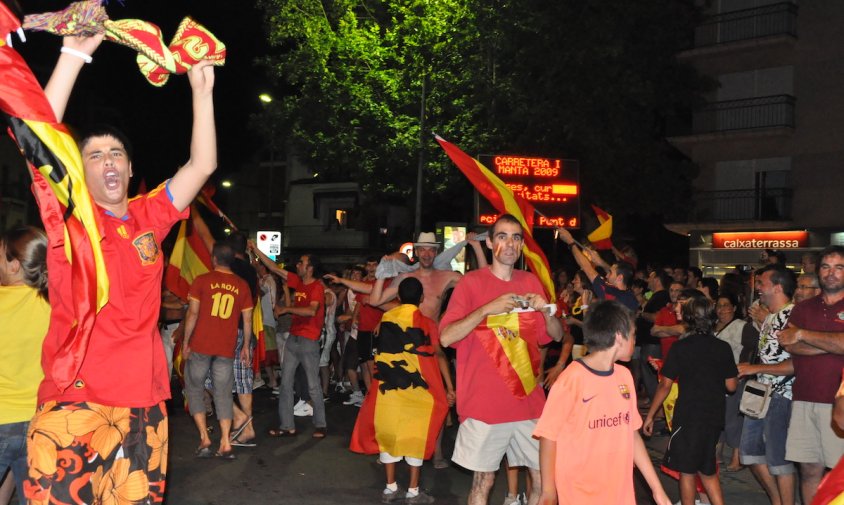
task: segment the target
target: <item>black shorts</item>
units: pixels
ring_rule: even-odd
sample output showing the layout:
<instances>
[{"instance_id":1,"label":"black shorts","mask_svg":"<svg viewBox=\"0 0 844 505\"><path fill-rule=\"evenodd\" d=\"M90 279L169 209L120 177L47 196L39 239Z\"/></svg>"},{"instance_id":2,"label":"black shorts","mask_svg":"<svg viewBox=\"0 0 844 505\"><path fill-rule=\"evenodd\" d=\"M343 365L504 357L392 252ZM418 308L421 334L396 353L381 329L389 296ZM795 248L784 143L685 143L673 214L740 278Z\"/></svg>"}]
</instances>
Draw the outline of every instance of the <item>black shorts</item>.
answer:
<instances>
[{"instance_id":1,"label":"black shorts","mask_svg":"<svg viewBox=\"0 0 844 505\"><path fill-rule=\"evenodd\" d=\"M350 337L346 339L346 344L344 348L342 362L344 370L354 370L358 368L359 363L358 359L357 340Z\"/></svg>"},{"instance_id":2,"label":"black shorts","mask_svg":"<svg viewBox=\"0 0 844 505\"><path fill-rule=\"evenodd\" d=\"M716 474L716 445L723 429L706 425L693 423L675 426L667 448L664 459L665 466L681 473L691 474L700 473L708 476Z\"/></svg>"},{"instance_id":3,"label":"black shorts","mask_svg":"<svg viewBox=\"0 0 844 505\"><path fill-rule=\"evenodd\" d=\"M375 337L372 332L358 331L357 342L358 361L361 363L374 360L375 346Z\"/></svg>"}]
</instances>

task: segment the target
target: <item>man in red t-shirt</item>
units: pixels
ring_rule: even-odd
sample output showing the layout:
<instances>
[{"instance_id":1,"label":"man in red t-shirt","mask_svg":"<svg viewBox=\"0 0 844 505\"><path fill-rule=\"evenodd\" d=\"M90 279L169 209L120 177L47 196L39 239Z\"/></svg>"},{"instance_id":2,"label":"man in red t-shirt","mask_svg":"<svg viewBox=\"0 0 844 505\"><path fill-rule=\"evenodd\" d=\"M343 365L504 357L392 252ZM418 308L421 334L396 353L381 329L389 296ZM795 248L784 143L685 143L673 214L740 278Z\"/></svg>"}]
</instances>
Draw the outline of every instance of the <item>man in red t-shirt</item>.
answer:
<instances>
[{"instance_id":1,"label":"man in red t-shirt","mask_svg":"<svg viewBox=\"0 0 844 505\"><path fill-rule=\"evenodd\" d=\"M536 383L539 365L539 345L561 340L563 332L559 319L545 308L547 302L539 279L531 273L514 268L523 248L523 228L512 215L503 214L492 227L486 244L493 251L492 266L468 272L457 284L440 322L441 344L457 349L457 402L460 424L452 461L475 472L468 503L486 503L502 458L506 453L509 466L527 466L532 479L531 499L534 504L540 495L539 444L532 434L545 402L543 388Z\"/></svg>"},{"instance_id":2,"label":"man in red t-shirt","mask_svg":"<svg viewBox=\"0 0 844 505\"><path fill-rule=\"evenodd\" d=\"M166 358L157 325L160 308L163 264L160 244L177 220L188 217L188 207L218 164L213 102L214 72L209 61L201 61L187 71L192 93L193 118L190 157L173 177L150 192L128 200L128 188L133 171L131 147L124 135L113 127L100 127L82 136L78 144L85 181L103 238L100 242L109 283L108 302L99 310L88 340L81 339L74 333L76 305L84 302L64 246L66 238L62 215L56 212L56 202L38 202L50 245L48 252L49 289L52 308L50 328L43 344L42 365L45 376L38 393L38 410L30 425L31 429L56 436L34 436L27 438L30 473L25 489L26 499L39 502L95 501L98 491L91 476L117 469L139 478L128 499L134 502L162 502L166 479L166 447L168 420L164 401L170 397ZM91 36L67 36L62 40L66 50L62 52L44 92L58 122L62 121L71 90L87 58L98 48L104 34ZM108 418L114 427L109 437L91 436L103 425L92 420ZM66 471L39 473L44 469L63 467L71 459L79 464ZM76 196L87 198L82 188L73 188Z\"/></svg>"},{"instance_id":3,"label":"man in red t-shirt","mask_svg":"<svg viewBox=\"0 0 844 505\"><path fill-rule=\"evenodd\" d=\"M683 291L684 287L683 283L676 280L670 283L669 294L671 303L657 311L654 317L654 324L651 329L651 335L660 339L662 359L666 359L668 352L673 344L678 341L680 335L684 332L684 328L679 321L675 312L675 305L681 292Z\"/></svg>"},{"instance_id":4,"label":"man in red t-shirt","mask_svg":"<svg viewBox=\"0 0 844 505\"><path fill-rule=\"evenodd\" d=\"M292 321L288 339L285 344L281 370L281 382L279 398L279 415L281 423L278 429L270 429L268 435L275 437L287 437L296 435L293 408L293 386L296 369L301 364L305 372L311 404L313 408L314 438L321 439L326 436L326 422L325 409L319 373L319 364L320 352L319 341L324 321L324 287L317 275L319 268L318 258L312 254L303 254L296 265L297 273L289 272L280 268L250 241L249 247L270 271L282 277L295 293L292 307L281 307L279 315L292 314Z\"/></svg>"},{"instance_id":5,"label":"man in red t-shirt","mask_svg":"<svg viewBox=\"0 0 844 505\"><path fill-rule=\"evenodd\" d=\"M204 403L204 383L210 369L214 389L213 396L221 431L220 447L216 455L226 459L234 459L229 437L233 415L233 401L231 393L234 381L233 360L238 359L244 364L251 364L250 347L253 305L251 291L247 283L230 269L235 256L232 246L224 243L216 243L212 251L213 271L199 276L193 282L188 296L189 306L186 316L182 355L187 361L185 375L188 406L200 435L200 444L196 452L196 457L211 457L211 452L206 423L206 411ZM238 335L238 323L242 318L243 344L239 356L234 356Z\"/></svg>"}]
</instances>

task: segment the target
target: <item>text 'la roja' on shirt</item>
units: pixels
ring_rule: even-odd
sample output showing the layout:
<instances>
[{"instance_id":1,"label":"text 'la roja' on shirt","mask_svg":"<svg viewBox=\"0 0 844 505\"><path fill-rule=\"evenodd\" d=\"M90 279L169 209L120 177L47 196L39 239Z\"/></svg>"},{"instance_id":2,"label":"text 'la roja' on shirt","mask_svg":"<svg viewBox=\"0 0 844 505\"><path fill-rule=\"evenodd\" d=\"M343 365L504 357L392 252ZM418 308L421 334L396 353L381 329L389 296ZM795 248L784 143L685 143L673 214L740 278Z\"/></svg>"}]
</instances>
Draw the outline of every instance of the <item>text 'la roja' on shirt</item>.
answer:
<instances>
[{"instance_id":1,"label":"text 'la roja' on shirt","mask_svg":"<svg viewBox=\"0 0 844 505\"><path fill-rule=\"evenodd\" d=\"M233 358L237 339L238 323L241 319L242 312L253 308L251 291L247 282L234 273L215 270L197 277L192 284L188 297L199 302L200 311L190 342L191 350L207 355Z\"/></svg>"},{"instance_id":2,"label":"text 'la roja' on shirt","mask_svg":"<svg viewBox=\"0 0 844 505\"><path fill-rule=\"evenodd\" d=\"M163 261L160 244L175 222L189 216L188 208L181 212L174 207L165 182L150 192L130 200L126 216L119 218L97 206L103 231L102 248L109 280L109 301L98 313L83 361L73 384L62 392L51 378L56 359L72 328L76 294L71 281L71 266L65 254L62 223L45 226L49 242L47 259L49 278L49 296L52 308L51 321L42 351L42 365L45 375L38 392L39 404L52 400L66 402L89 401L109 406L132 407L150 407L170 397L169 376L161 338L157 326L160 308Z\"/></svg>"},{"instance_id":3,"label":"text 'la roja' on shirt","mask_svg":"<svg viewBox=\"0 0 844 505\"><path fill-rule=\"evenodd\" d=\"M293 313L290 334L314 340L319 340L320 335L324 322L324 285L317 279L307 284L303 283L300 277L293 273L288 273L287 283L290 288L295 290L293 305L295 307L306 307L310 306L312 302L319 302L319 307L315 316L301 316Z\"/></svg>"},{"instance_id":4,"label":"text 'la roja' on shirt","mask_svg":"<svg viewBox=\"0 0 844 505\"><path fill-rule=\"evenodd\" d=\"M532 435L556 442L555 481L559 505L635 505L633 474L634 433L643 425L637 406L636 388L629 370L616 364L610 372L590 369L581 359L564 370L552 387L544 410Z\"/></svg>"},{"instance_id":5,"label":"text 'la roja' on shirt","mask_svg":"<svg viewBox=\"0 0 844 505\"><path fill-rule=\"evenodd\" d=\"M475 329L463 339L451 345L457 352L457 407L460 421L470 418L489 424L497 424L538 418L542 412L546 397L540 384L525 397L519 398L511 392L479 338ZM446 311L439 324L440 334L450 323L461 320L473 311L507 292L522 295L529 293L543 293L543 289L537 277L531 273L513 269L511 281L504 281L495 276L489 268L468 272L455 286ZM551 341L547 333L545 320L542 312L532 312L522 316L532 318L536 332L522 332L521 336L528 345L536 348Z\"/></svg>"}]
</instances>

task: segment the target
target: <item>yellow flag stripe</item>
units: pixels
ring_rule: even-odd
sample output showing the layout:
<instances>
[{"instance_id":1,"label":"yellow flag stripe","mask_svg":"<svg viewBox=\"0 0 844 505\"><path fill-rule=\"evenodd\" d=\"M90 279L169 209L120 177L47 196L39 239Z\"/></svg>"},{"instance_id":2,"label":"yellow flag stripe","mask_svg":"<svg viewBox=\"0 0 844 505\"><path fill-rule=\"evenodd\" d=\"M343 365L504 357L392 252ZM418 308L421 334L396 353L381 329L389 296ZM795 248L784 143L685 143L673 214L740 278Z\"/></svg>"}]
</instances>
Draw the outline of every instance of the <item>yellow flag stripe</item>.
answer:
<instances>
[{"instance_id":1,"label":"yellow flag stripe","mask_svg":"<svg viewBox=\"0 0 844 505\"><path fill-rule=\"evenodd\" d=\"M526 394L530 394L536 386L536 378L534 375L528 350L526 341L519 337L505 336L500 332L496 332L497 338L514 371L517 375L524 389ZM519 320L519 313L510 313L488 316L487 321L488 328L501 327L506 328L513 335L520 335Z\"/></svg>"}]
</instances>

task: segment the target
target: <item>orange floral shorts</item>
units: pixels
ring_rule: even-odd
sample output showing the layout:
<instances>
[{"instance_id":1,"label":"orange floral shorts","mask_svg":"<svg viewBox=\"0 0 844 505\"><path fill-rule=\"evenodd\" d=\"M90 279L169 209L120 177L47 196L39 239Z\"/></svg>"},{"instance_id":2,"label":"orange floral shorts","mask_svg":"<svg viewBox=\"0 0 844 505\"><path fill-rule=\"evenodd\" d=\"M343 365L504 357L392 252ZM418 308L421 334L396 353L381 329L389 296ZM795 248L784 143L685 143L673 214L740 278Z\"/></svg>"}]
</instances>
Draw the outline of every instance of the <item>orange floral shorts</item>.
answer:
<instances>
[{"instance_id":1,"label":"orange floral shorts","mask_svg":"<svg viewBox=\"0 0 844 505\"><path fill-rule=\"evenodd\" d=\"M24 495L32 505L95 504L111 505L163 503L167 467L168 419L164 403L144 408L126 408L105 406L89 402L47 402L39 408L29 427L27 442L29 474L24 484Z\"/></svg>"}]
</instances>

